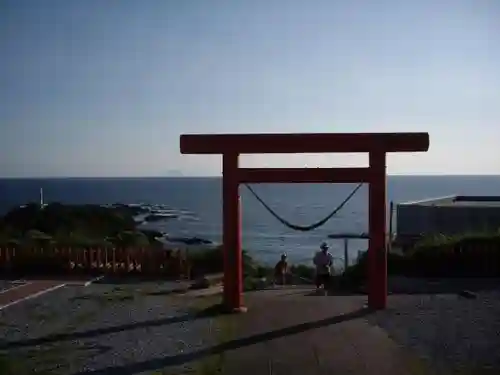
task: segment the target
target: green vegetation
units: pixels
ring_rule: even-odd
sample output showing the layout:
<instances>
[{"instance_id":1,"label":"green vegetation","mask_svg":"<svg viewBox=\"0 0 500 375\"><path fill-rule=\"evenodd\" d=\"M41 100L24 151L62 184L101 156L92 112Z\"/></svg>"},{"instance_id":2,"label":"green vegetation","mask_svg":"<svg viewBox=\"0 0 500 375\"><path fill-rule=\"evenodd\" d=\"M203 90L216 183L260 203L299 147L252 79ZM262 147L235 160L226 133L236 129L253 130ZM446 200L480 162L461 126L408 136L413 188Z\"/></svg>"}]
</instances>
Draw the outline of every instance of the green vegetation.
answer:
<instances>
[{"instance_id":1,"label":"green vegetation","mask_svg":"<svg viewBox=\"0 0 500 375\"><path fill-rule=\"evenodd\" d=\"M196 251L190 251L188 255L188 259L191 266L191 278L197 278L204 275L220 273L223 272L223 250L221 246L214 248L207 248ZM249 255L247 251L243 249L243 264L244 286L244 290L252 290L259 289L263 283L266 285L273 281L274 273L274 267L267 266L259 263ZM292 265L290 268L291 275L288 281L290 283L308 283L313 280L315 271L313 267L309 267L304 265Z\"/></svg>"},{"instance_id":2,"label":"green vegetation","mask_svg":"<svg viewBox=\"0 0 500 375\"><path fill-rule=\"evenodd\" d=\"M0 219L0 247L33 248L94 248L98 247L135 248L163 248L163 244L156 239L162 234L151 230L139 230L134 218L139 212L140 208L121 205L106 207L95 205L64 205L53 202L42 209L36 204L29 204L23 207L13 209ZM431 236L423 238L402 255L388 254L388 274L422 277L450 277L463 276L472 277L487 276L491 277L500 276L500 230L494 233L468 233L457 236ZM188 255L192 278L198 278L204 275L223 272L223 252L221 247L206 247L195 251L191 250ZM245 289L250 290L259 288L263 283L269 283L273 277L273 268L260 264L249 255L247 251L243 251ZM365 253L355 265L350 266L342 275L337 276L335 281L338 286L347 287L364 283L367 273L367 257ZM22 260L24 269L42 269L46 272L56 271L61 268L60 255L49 256L35 252L27 259ZM302 265L291 266L290 283L310 282L314 277L314 268Z\"/></svg>"},{"instance_id":3,"label":"green vegetation","mask_svg":"<svg viewBox=\"0 0 500 375\"><path fill-rule=\"evenodd\" d=\"M392 270L415 276L440 277L500 277L500 231L493 233L471 233L458 236L436 236L422 239L403 257L392 259Z\"/></svg>"},{"instance_id":4,"label":"green vegetation","mask_svg":"<svg viewBox=\"0 0 500 375\"><path fill-rule=\"evenodd\" d=\"M52 203L42 208L36 204L29 204L23 207L15 208L0 218L0 249L16 249L16 255L10 258L10 262L0 264L0 268L5 267L10 274L29 275L41 274L48 275L66 274L72 268L78 272L89 274L97 274L102 273L103 257L99 257L100 263L96 263L96 252L88 253L84 250L109 249L125 250L130 249L146 249L152 251L164 249L164 245L158 238L162 236L161 232L140 229L134 218L140 208L126 205L115 205L108 207L96 205L67 205ZM177 277L180 271L177 267L162 267L151 257L146 260L144 267L154 268L156 265L162 275ZM129 259L125 252L119 251L106 258L108 267L112 260L118 263L118 272L131 272L124 269ZM169 254L165 253L162 259L167 259ZM70 255L68 249L75 250ZM134 269L135 274L141 273Z\"/></svg>"},{"instance_id":5,"label":"green vegetation","mask_svg":"<svg viewBox=\"0 0 500 375\"><path fill-rule=\"evenodd\" d=\"M442 234L426 236L421 239L415 244L414 248L415 250L428 248L433 247L447 246L448 247L453 246L462 245L473 242L483 242L485 241L500 244L500 228L495 232L474 232L466 233L455 235L446 235Z\"/></svg>"},{"instance_id":6,"label":"green vegetation","mask_svg":"<svg viewBox=\"0 0 500 375\"><path fill-rule=\"evenodd\" d=\"M447 236L441 235L422 238L413 248L401 255L391 253L387 255L388 273L392 275L415 277L500 277L500 231L495 233L471 233L458 236ZM341 274L334 276L334 286L340 289L347 289L356 288L366 282L368 268L368 259L366 251L358 260L356 264L350 266ZM259 264L244 250L243 255L244 277L244 290L258 289L262 284L262 279L272 280L273 274L273 268ZM189 255L193 265L193 275L222 272L222 252L220 248L196 252ZM314 278L314 268L303 265L295 265L290 268L292 276L290 282L297 284L311 282Z\"/></svg>"},{"instance_id":7,"label":"green vegetation","mask_svg":"<svg viewBox=\"0 0 500 375\"><path fill-rule=\"evenodd\" d=\"M98 247L162 247L161 243L154 238L162 235L158 232L141 230L137 229L137 224L134 220L136 208L123 205L118 205L110 207L105 207L97 205L65 205L53 202L42 209L38 204L29 204L23 207L16 208L10 211L0 219L0 246L7 246L19 248L28 247L77 247L81 248Z\"/></svg>"},{"instance_id":8,"label":"green vegetation","mask_svg":"<svg viewBox=\"0 0 500 375\"><path fill-rule=\"evenodd\" d=\"M210 317L210 337L214 338L217 344L222 344L229 341L234 338L236 333L237 321L234 315L220 314L220 298L216 297L197 298L193 307L197 314ZM225 352L212 355L195 362L195 369L194 373L197 375L210 375L223 374L225 371Z\"/></svg>"},{"instance_id":9,"label":"green vegetation","mask_svg":"<svg viewBox=\"0 0 500 375\"><path fill-rule=\"evenodd\" d=\"M220 313L220 296L210 296L206 297L200 297L192 299L190 306L190 310L194 315L206 317L209 321L209 333L208 335L215 345L219 345L234 339L236 334L238 320L235 315ZM149 372L148 375L165 375L169 374L188 375L219 375L227 373L226 364L226 353L222 352L217 354L212 354L190 363L190 369L180 372L172 372L171 368L160 369ZM184 344L180 342L180 349L183 349Z\"/></svg>"},{"instance_id":10,"label":"green vegetation","mask_svg":"<svg viewBox=\"0 0 500 375\"><path fill-rule=\"evenodd\" d=\"M213 248L204 248L189 251L189 260L191 267L191 273L192 277L198 277L207 274L213 274L223 272L223 250L221 246ZM246 250L243 250L243 271L245 276L259 277L263 277L267 276L271 269L269 267L265 267L259 264L250 256Z\"/></svg>"},{"instance_id":11,"label":"green vegetation","mask_svg":"<svg viewBox=\"0 0 500 375\"><path fill-rule=\"evenodd\" d=\"M387 260L388 264L388 274L393 275L416 277L500 277L500 231L492 233L472 233L454 236L446 236L442 235L426 237L417 242L415 246L401 255L393 254L388 254ZM366 281L368 258L364 252L357 263L349 267L339 279L339 283L347 287L358 286Z\"/></svg>"},{"instance_id":12,"label":"green vegetation","mask_svg":"<svg viewBox=\"0 0 500 375\"><path fill-rule=\"evenodd\" d=\"M231 340L235 335L235 327L236 325L233 317L223 315L213 319L212 330L215 331L213 335L215 337L217 344L222 344ZM200 375L212 375L223 374L225 372L225 353L223 352L218 354L212 355L198 362L195 368L195 374Z\"/></svg>"},{"instance_id":13,"label":"green vegetation","mask_svg":"<svg viewBox=\"0 0 500 375\"><path fill-rule=\"evenodd\" d=\"M50 375L66 373L69 367L71 362L74 358L74 349L71 345L59 344L52 344L37 347L33 349L12 351L5 353L0 352L0 374L4 375L24 375L33 374Z\"/></svg>"},{"instance_id":14,"label":"green vegetation","mask_svg":"<svg viewBox=\"0 0 500 375\"><path fill-rule=\"evenodd\" d=\"M80 295L70 299L73 301L86 300L91 301L97 304L100 309L102 309L117 302L121 302L132 301L135 299L136 295L135 291L128 289L120 287L115 287L110 291L105 291L101 293L93 293Z\"/></svg>"}]
</instances>

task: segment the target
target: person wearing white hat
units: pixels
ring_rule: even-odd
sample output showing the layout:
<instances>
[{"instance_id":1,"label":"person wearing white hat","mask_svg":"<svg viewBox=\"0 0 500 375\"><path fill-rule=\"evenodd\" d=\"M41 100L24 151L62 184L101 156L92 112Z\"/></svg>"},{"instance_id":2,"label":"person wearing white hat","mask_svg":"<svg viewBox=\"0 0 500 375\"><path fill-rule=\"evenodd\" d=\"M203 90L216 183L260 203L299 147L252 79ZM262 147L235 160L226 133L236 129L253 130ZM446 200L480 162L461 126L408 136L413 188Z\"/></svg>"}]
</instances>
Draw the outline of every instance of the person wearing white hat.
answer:
<instances>
[{"instance_id":1,"label":"person wearing white hat","mask_svg":"<svg viewBox=\"0 0 500 375\"><path fill-rule=\"evenodd\" d=\"M331 268L333 264L333 257L329 251L328 245L324 241L320 246L320 250L314 255L313 262L316 267L316 287L319 292L322 285L325 290L329 287L331 272Z\"/></svg>"}]
</instances>

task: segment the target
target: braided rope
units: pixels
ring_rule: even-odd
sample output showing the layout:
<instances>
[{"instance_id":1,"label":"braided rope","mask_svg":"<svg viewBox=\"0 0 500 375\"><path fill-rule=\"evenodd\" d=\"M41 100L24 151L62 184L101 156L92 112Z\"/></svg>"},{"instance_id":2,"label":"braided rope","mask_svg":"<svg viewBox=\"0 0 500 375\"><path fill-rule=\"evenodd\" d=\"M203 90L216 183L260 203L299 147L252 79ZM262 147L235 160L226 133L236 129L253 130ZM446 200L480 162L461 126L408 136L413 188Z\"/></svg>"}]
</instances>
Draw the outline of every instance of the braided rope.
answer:
<instances>
[{"instance_id":1,"label":"braided rope","mask_svg":"<svg viewBox=\"0 0 500 375\"><path fill-rule=\"evenodd\" d=\"M306 232L311 231L320 227L326 223L344 207L362 186L364 184L360 182L355 188L340 205L336 207L333 211L324 218L313 224L306 226L297 225L290 222L284 219L278 214L258 196L256 192L247 184L244 184L247 188L252 194L263 206L269 213L284 225L289 228L293 230Z\"/></svg>"}]
</instances>

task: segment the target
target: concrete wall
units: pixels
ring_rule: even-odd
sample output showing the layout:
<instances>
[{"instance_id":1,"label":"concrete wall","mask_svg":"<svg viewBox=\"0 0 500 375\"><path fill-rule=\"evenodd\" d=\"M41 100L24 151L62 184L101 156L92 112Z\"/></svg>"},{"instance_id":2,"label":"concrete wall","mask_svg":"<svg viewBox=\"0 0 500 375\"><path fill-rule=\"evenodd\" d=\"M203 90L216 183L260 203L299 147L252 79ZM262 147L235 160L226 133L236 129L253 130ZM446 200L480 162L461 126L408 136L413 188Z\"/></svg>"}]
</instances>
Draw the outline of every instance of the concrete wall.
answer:
<instances>
[{"instance_id":1,"label":"concrete wall","mask_svg":"<svg viewBox=\"0 0 500 375\"><path fill-rule=\"evenodd\" d=\"M421 234L437 234L441 233L451 235L472 232L499 230L500 226L500 207L475 207L453 206L436 206L414 205L397 205L396 221L397 219L397 236L413 236Z\"/></svg>"}]
</instances>

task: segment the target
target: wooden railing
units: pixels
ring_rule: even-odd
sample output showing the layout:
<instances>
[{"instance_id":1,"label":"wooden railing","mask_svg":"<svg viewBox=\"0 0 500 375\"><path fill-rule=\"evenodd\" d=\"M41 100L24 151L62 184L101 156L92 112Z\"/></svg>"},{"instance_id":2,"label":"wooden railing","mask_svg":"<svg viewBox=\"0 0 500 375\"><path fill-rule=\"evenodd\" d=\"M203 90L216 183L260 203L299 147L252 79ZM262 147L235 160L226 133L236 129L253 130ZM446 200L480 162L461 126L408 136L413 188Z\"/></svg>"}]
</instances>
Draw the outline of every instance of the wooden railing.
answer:
<instances>
[{"instance_id":1,"label":"wooden railing","mask_svg":"<svg viewBox=\"0 0 500 375\"><path fill-rule=\"evenodd\" d=\"M67 274L71 275L82 274L107 274L124 276L133 274L152 277L169 277L181 279L189 278L190 268L186 250L178 250L135 248L118 249L114 248L98 248L94 249L72 248L0 248L0 272L8 272L26 274L42 274L46 275L59 274Z\"/></svg>"}]
</instances>

